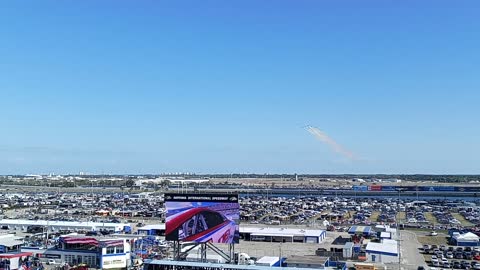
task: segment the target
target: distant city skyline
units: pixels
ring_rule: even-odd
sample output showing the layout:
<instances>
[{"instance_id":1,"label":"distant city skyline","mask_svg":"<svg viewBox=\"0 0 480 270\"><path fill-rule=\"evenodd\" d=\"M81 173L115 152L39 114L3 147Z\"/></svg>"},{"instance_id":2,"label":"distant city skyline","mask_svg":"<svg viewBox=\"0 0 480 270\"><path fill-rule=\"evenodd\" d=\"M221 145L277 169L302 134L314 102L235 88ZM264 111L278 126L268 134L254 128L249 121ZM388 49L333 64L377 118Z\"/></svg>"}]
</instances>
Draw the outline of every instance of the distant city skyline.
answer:
<instances>
[{"instance_id":1,"label":"distant city skyline","mask_svg":"<svg viewBox=\"0 0 480 270\"><path fill-rule=\"evenodd\" d=\"M62 174L86 171L95 174L133 174L175 172L210 173L414 174L480 174L480 105L480 78L478 71L480 40L480 3L476 1L406 1L396 2L374 1L277 1L273 2L251 1L192 1L170 2L146 1L28 1L0 3L0 33L2 40L0 51L0 174ZM305 126L316 127L321 133L306 130Z\"/></svg>"}]
</instances>

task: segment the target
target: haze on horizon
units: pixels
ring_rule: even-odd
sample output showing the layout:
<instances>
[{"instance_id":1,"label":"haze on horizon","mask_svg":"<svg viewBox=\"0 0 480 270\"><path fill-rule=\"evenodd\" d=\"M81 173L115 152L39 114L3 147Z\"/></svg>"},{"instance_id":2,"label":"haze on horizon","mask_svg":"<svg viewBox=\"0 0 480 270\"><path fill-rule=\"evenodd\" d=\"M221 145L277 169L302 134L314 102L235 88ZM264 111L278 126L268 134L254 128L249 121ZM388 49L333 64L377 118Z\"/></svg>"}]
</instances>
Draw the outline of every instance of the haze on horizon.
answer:
<instances>
[{"instance_id":1,"label":"haze on horizon","mask_svg":"<svg viewBox=\"0 0 480 270\"><path fill-rule=\"evenodd\" d=\"M84 170L93 173L127 174L175 172L218 173L370 173L480 174L480 124L480 98L478 68L480 57L480 3L476 1L361 1L263 1L181 1L169 2L147 1L26 1L0 2L0 73L0 174L55 173L77 173ZM349 151L336 151L307 132L304 125L316 127ZM350 150L362 159L348 158Z\"/></svg>"}]
</instances>

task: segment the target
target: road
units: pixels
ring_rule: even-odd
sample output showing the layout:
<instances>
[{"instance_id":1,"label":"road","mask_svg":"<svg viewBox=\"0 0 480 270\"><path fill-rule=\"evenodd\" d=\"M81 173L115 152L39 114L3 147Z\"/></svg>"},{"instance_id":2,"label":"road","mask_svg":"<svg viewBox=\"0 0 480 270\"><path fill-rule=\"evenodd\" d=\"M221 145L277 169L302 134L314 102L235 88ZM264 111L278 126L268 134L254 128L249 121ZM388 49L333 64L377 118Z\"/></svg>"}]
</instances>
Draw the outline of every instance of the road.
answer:
<instances>
[{"instance_id":1,"label":"road","mask_svg":"<svg viewBox=\"0 0 480 270\"><path fill-rule=\"evenodd\" d=\"M417 239L417 235L413 232L402 230L400 230L401 246L400 250L401 260L401 269L409 270L413 269L417 269L418 266L423 266L428 269L425 261L423 255L418 251L422 246Z\"/></svg>"}]
</instances>

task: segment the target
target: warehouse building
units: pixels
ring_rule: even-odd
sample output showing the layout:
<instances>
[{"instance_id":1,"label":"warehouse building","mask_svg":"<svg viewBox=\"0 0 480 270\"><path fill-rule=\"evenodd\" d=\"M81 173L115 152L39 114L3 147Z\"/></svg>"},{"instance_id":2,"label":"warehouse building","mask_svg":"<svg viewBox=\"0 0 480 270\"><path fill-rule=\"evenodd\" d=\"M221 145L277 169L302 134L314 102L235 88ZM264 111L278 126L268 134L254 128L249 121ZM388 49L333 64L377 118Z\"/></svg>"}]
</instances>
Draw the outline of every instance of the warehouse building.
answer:
<instances>
[{"instance_id":1,"label":"warehouse building","mask_svg":"<svg viewBox=\"0 0 480 270\"><path fill-rule=\"evenodd\" d=\"M322 230L299 229L281 228L271 228L249 227L240 227L240 239L248 241L254 241L277 242L289 242L312 243L321 243L325 239L326 235L326 231Z\"/></svg>"},{"instance_id":2,"label":"warehouse building","mask_svg":"<svg viewBox=\"0 0 480 270\"><path fill-rule=\"evenodd\" d=\"M381 243L369 242L366 247L367 262L371 262L392 263L398 262L398 244L396 240L387 239L383 239Z\"/></svg>"}]
</instances>

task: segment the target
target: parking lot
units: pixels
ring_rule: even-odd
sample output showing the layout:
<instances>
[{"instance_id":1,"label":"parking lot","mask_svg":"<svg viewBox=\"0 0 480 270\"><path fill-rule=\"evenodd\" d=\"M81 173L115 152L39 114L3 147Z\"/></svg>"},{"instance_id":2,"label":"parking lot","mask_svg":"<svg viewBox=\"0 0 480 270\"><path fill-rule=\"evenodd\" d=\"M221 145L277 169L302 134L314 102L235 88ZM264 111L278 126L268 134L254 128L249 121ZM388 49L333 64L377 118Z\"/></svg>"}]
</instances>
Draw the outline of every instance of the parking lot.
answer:
<instances>
[{"instance_id":1,"label":"parking lot","mask_svg":"<svg viewBox=\"0 0 480 270\"><path fill-rule=\"evenodd\" d=\"M448 245L440 245L432 244L434 245L425 244L420 250L423 254L427 264L433 267L437 267L459 269L480 269L480 247L460 247Z\"/></svg>"}]
</instances>

